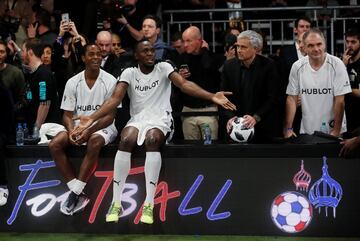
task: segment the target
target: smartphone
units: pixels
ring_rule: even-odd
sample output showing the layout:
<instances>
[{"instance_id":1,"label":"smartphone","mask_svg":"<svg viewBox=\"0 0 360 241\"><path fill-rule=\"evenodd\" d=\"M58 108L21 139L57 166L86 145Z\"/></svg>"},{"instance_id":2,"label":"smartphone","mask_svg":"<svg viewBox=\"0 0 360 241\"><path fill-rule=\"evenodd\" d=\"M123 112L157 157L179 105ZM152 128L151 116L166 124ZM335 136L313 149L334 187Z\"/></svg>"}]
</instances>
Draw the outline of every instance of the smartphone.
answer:
<instances>
[{"instance_id":1,"label":"smartphone","mask_svg":"<svg viewBox=\"0 0 360 241\"><path fill-rule=\"evenodd\" d=\"M180 69L187 69L185 70L189 71L189 66L186 64L182 64L181 66L180 64Z\"/></svg>"},{"instance_id":2,"label":"smartphone","mask_svg":"<svg viewBox=\"0 0 360 241\"><path fill-rule=\"evenodd\" d=\"M70 20L69 15L69 13L64 13L60 15L62 16L61 17L62 21L67 22L71 21Z\"/></svg>"}]
</instances>

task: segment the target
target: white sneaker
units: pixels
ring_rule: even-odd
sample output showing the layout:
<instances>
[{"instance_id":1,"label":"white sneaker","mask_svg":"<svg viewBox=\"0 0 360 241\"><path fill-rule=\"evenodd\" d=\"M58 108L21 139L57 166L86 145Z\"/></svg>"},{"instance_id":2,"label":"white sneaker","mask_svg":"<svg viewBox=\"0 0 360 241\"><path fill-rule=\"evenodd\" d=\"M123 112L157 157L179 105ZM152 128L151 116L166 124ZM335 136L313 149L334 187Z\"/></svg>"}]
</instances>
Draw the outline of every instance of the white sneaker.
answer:
<instances>
[{"instance_id":1,"label":"white sneaker","mask_svg":"<svg viewBox=\"0 0 360 241\"><path fill-rule=\"evenodd\" d=\"M9 193L8 189L6 188L0 188L0 206L4 206L7 202L8 197Z\"/></svg>"}]
</instances>

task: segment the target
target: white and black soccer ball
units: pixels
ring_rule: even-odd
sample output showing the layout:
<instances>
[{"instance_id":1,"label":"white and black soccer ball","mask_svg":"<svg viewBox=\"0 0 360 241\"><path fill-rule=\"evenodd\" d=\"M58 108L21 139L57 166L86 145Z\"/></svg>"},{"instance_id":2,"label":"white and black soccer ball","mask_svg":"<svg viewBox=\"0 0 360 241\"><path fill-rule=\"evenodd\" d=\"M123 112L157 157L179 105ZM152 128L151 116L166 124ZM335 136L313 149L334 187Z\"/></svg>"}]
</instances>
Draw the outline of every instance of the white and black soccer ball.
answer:
<instances>
[{"instance_id":1,"label":"white and black soccer ball","mask_svg":"<svg viewBox=\"0 0 360 241\"><path fill-rule=\"evenodd\" d=\"M248 128L243 124L244 118L240 117L238 117L234 119L231 124L231 128L229 132L229 134L232 140L236 141L241 143L250 141L253 138L254 134L254 128Z\"/></svg>"},{"instance_id":2,"label":"white and black soccer ball","mask_svg":"<svg viewBox=\"0 0 360 241\"><path fill-rule=\"evenodd\" d=\"M311 204L305 196L297 192L293 192L289 191L281 194L276 197L273 202L271 208L271 217L273 221L278 228L284 232L291 233L295 233L303 231L307 227L311 221L313 216L313 212Z\"/></svg>"}]
</instances>

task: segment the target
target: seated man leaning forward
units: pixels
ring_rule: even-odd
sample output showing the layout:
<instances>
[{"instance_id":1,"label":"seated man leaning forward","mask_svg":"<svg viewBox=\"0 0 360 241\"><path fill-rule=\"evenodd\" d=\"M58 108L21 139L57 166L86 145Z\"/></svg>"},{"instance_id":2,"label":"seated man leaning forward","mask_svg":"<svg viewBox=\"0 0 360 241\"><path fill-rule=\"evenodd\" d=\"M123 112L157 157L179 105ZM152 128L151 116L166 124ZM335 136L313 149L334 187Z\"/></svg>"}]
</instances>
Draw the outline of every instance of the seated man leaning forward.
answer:
<instances>
[{"instance_id":1,"label":"seated man leaning forward","mask_svg":"<svg viewBox=\"0 0 360 241\"><path fill-rule=\"evenodd\" d=\"M63 117L63 121L66 131L60 132L49 144L49 149L58 169L65 180L70 190L70 194L60 207L60 211L67 215L71 215L84 209L89 200L83 192L87 182L96 168L99 154L102 147L115 140L118 133L114 124L115 108L105 114L95 123L84 131L81 136L76 136L70 135L75 126L73 119L73 115L89 115L93 113L110 97L114 90L116 85L116 79L111 75L100 69L102 57L100 48L95 44L87 44L82 58L85 64L85 70L69 79L66 85L62 101L61 107L64 111ZM71 145L78 146L86 143L87 147L86 153L81 165L78 175L75 174L75 169L71 163L65 151L67 147Z\"/></svg>"},{"instance_id":2,"label":"seated man leaning forward","mask_svg":"<svg viewBox=\"0 0 360 241\"><path fill-rule=\"evenodd\" d=\"M141 146L144 142L146 152L145 167L146 196L142 211L141 223L153 224L153 209L155 192L161 166L161 159L160 148L164 144L166 137L172 130L172 120L170 100L171 88L171 81L181 90L185 93L211 101L227 109L235 110L237 108L224 96L232 92L218 92L215 94L207 92L192 82L185 79L175 71L171 64L164 62L155 62L155 50L153 45L145 39L136 44L135 51L135 55L138 65L124 70L122 74L115 90L111 98L104 103L99 110L89 116L80 116L81 123L75 130L73 134L82 138L88 128L97 120L111 112L120 104L127 90L130 101L130 112L131 118L122 132L118 150L114 162L113 195L112 203L106 216L106 222L117 222L122 213L121 200L125 182L130 169L131 154L136 144Z\"/></svg>"}]
</instances>

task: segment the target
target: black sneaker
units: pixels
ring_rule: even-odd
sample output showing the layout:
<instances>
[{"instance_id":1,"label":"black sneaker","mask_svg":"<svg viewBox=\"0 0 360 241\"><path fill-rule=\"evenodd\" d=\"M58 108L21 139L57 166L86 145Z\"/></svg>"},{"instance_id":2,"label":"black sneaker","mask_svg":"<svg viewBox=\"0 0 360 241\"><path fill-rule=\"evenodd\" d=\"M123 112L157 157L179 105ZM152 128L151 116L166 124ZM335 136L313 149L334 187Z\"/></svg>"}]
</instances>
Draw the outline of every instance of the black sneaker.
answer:
<instances>
[{"instance_id":1,"label":"black sneaker","mask_svg":"<svg viewBox=\"0 0 360 241\"><path fill-rule=\"evenodd\" d=\"M87 204L88 204L89 200L86 196L86 195L82 193L79 195L75 194L74 192L70 192L70 193L65 201L66 202L63 202L60 208L60 210L63 214L68 215L72 215L75 213L79 212L84 209Z\"/></svg>"},{"instance_id":2,"label":"black sneaker","mask_svg":"<svg viewBox=\"0 0 360 241\"><path fill-rule=\"evenodd\" d=\"M84 193L82 193L76 197L78 197L78 198L77 202L73 210L73 214L80 212L86 207L90 200Z\"/></svg>"}]
</instances>

